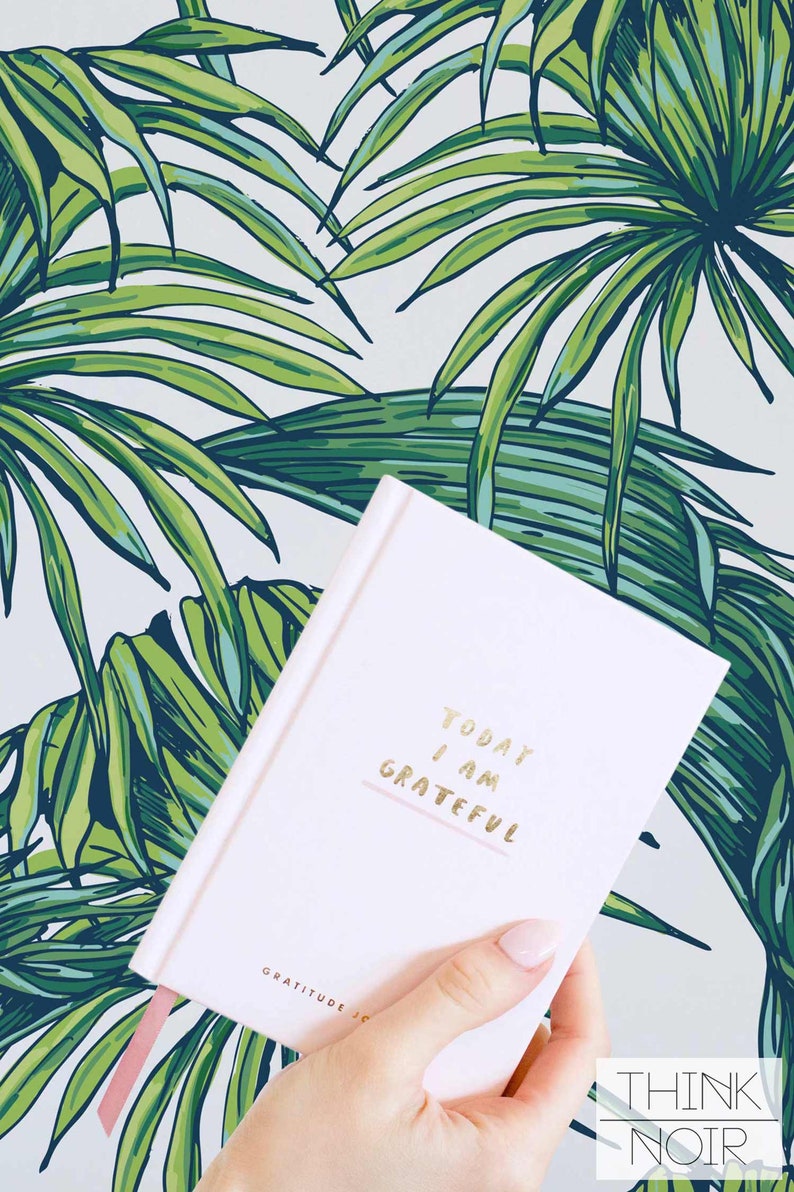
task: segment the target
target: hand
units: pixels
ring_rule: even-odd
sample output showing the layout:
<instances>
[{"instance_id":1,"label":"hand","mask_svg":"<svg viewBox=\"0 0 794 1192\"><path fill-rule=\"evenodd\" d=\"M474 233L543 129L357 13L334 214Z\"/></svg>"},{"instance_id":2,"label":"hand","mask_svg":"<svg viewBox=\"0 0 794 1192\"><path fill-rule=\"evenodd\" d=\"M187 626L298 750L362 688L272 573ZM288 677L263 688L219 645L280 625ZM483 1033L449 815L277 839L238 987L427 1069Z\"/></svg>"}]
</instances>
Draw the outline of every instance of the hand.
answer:
<instances>
[{"instance_id":1,"label":"hand","mask_svg":"<svg viewBox=\"0 0 794 1192\"><path fill-rule=\"evenodd\" d=\"M423 1090L423 1075L433 1056L459 1035L500 1015L523 999L548 973L557 937L555 925L531 919L494 938L470 944L399 1001L356 1028L349 1036L299 1060L268 1085L197 1187L197 1192L537 1192L554 1152L595 1077L595 1058L608 1053L608 1041L594 957L588 944L580 950L551 1005L551 1032L542 1024L509 1086L512 1095L468 1098L444 1105Z\"/></svg>"}]
</instances>

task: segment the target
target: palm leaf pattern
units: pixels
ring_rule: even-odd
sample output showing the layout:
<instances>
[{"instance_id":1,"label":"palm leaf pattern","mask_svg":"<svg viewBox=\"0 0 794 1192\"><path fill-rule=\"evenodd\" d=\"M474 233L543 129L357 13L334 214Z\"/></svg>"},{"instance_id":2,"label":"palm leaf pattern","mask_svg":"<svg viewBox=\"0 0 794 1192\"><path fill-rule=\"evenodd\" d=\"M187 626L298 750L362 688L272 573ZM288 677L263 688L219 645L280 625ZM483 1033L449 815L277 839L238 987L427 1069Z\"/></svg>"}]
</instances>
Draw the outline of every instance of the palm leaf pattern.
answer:
<instances>
[{"instance_id":1,"label":"palm leaf pattern","mask_svg":"<svg viewBox=\"0 0 794 1192\"><path fill-rule=\"evenodd\" d=\"M214 666L207 650L209 611L204 598L187 598L180 607L191 656L184 656L164 613L142 635L113 637L99 669L101 683L115 690L126 728L117 738L118 763L110 770L93 748L83 691L59 700L0 741L10 776L0 798L10 842L11 905L17 908L5 979L0 972L0 1006L9 1029L0 1039L6 1049L45 1027L0 1085L0 1133L12 1129L68 1058L71 1069L46 1158L90 1104L138 1020L143 984L125 965L243 740L246 729L210 690ZM633 602L733 658L731 677L670 787L671 793L708 844L750 920L765 939L771 930L769 898L780 897L779 868L771 867L762 895L749 889L748 867L759 842L759 811L769 802L770 771L792 764L765 675L752 663L743 616L744 582L758 583L752 605L768 633L793 614L779 585L753 576L753 565L787 576L785 564L746 535L735 512L687 470L692 463L732 469L743 465L689 438L643 423L629 490L627 524L633 547ZM354 522L383 471L401 476L455 507L464 508L466 455L483 393L461 390L426 419L427 391L335 402L227 433L205 444L208 453L246 484L267 487ZM608 469L608 414L567 401L553 413L543 434L516 417L508 429L510 486L499 505L498 530L602 587L606 582L598 557L599 511ZM165 1176L167 1191L189 1188L199 1175L200 1107L226 1048L235 1056L225 1092L227 1134L246 1110L274 1061L274 1045L207 1014L198 1017L185 1007L178 1010L187 1028L153 1072L130 1111L121 1137L114 1192L135 1192L152 1139L173 1097L177 1114ZM250 696L245 723L253 723L319 594L299 584L247 581L233 593L246 633ZM738 568L713 560L713 614L701 594L702 555L690 531L691 516L710 526L713 513L731 532L728 549L743 560ZM603 911L614 918L698 946L704 945L623 894L612 893ZM101 1039L79 1058L65 1046L80 1008L104 1029ZM778 864L792 846L788 820L781 839L768 842ZM53 849L28 851L41 829L53 836ZM788 1030L785 1000L767 1029ZM770 964L789 955L777 943ZM535 481L538 463L546 470L543 487ZM738 745L755 740L753 755ZM128 809L120 824L116 808Z\"/></svg>"},{"instance_id":2,"label":"palm leaf pattern","mask_svg":"<svg viewBox=\"0 0 794 1192\"><path fill-rule=\"evenodd\" d=\"M191 654L184 656L167 615L157 616L146 633L112 638L99 667L100 684L115 693L120 728L108 763L94 749L84 691L55 702L27 725L0 738L0 759L12 767L0 801L0 827L11 847L0 863L0 920L4 955L0 968L0 1051L33 1037L29 1046L0 1082L0 1137L12 1130L63 1066L71 1066L42 1165L47 1166L61 1141L86 1112L127 1043L143 1011L145 983L126 967L137 940L151 919L170 876L176 869L316 601L317 591L298 584L242 582L232 593L246 635L248 705L243 723L210 690L215 668L206 648L212 620L206 598L186 598L180 611ZM135 1192L148 1164L151 1140L173 1098L177 1102L164 1173L167 1192L186 1192L201 1174L200 1110L226 1046L234 1052L224 1115L224 1133L231 1132L268 1076L275 1045L210 1013L196 1015L182 1000L173 1011L190 1023L130 1108L118 1150L113 1192ZM43 828L53 845L45 848L31 836ZM79 1047L96 1026L102 1031L85 1050Z\"/></svg>"},{"instance_id":3,"label":"palm leaf pattern","mask_svg":"<svg viewBox=\"0 0 794 1192\"><path fill-rule=\"evenodd\" d=\"M272 530L246 488L274 492L354 522L383 472L394 474L723 654L732 662L728 678L669 787L765 947L767 966L758 1050L784 1058L786 1146L794 1135L792 898L794 714L792 571L782 555L759 544L701 471L755 470L682 432L679 357L698 303L709 303L725 339L770 401L773 393L761 370L774 356L791 373L794 274L777 247L792 231L794 59L790 0L410 0L334 0L344 39L326 69L357 55L360 73L333 112L320 144L288 111L235 81L235 61L252 51L318 54L315 43L212 17L205 0L176 0L177 15L124 44L59 50L46 47L0 52L0 582L6 613L12 606L22 504L34 523L49 602L73 660L80 687L0 737L0 1054L21 1055L0 1079L0 1138L17 1126L59 1072L68 1071L42 1167L90 1107L138 1022L148 991L126 964L319 595L304 584L247 579L231 588L183 480L212 499L278 556ZM327 326L340 314L367 338L340 288L347 279L401 260L461 232L405 305L535 234L570 229L587 240L561 252L529 258L463 329L426 390L368 396L355 378L354 350ZM118 1147L112 1192L136 1192L147 1172L153 1140L168 1132L162 1179L166 1192L191 1189L202 1173L201 1121L209 1089L224 1081L223 1139L231 1133L274 1068L295 1054L211 1014L177 1003L178 1035L130 1107ZM171 552L189 567L200 593L180 603L184 648L164 612L142 634L114 636L97 664L83 608L81 580L57 512L64 498L111 551L165 587L161 568L112 479L135 486ZM436 95L473 74L479 119L373 180L374 198L342 223L336 212L376 160L422 119ZM235 420L234 429L198 443L160 416L97 396L92 378L143 381L155 400L158 385ZM248 269L183 245L177 236L183 196L243 233L253 252ZM305 180L333 166L328 154L366 95L378 91L384 107L343 164L329 201ZM334 266L260 199L227 179L229 167L319 221L333 239ZM570 399L603 348L621 336L611 413ZM705 944L622 893L612 892L603 913L699 948ZM641 391L648 348L656 339L673 428L643 418ZM581 312L540 392L527 392L543 340L576 301ZM119 212L133 198L157 209L163 238L134 244L121 236ZM248 385L284 388L320 404L269 419ZM526 105L512 115L492 114L494 83L504 70L525 82ZM489 350L499 353L487 389L461 388L466 370ZM78 246L99 217L106 238L90 250ZM761 1173L735 1182L742 1192L768 1187ZM668 1192L663 1172L636 1192ZM396 72L414 75L396 95Z\"/></svg>"},{"instance_id":4,"label":"palm leaf pattern","mask_svg":"<svg viewBox=\"0 0 794 1192\"><path fill-rule=\"evenodd\" d=\"M484 122L489 93L505 42L515 29L530 16L535 20L528 64L532 88L532 108L537 111L538 86L550 61L576 36L588 55L593 103L601 108L603 91L617 31L628 16L626 0L442 0L377 0L362 17L356 6L346 0L336 0L336 7L347 33L327 69L331 69L355 50L368 69L340 103L331 119L324 144L335 138L350 111L369 89L379 83L391 90L388 79L394 71L429 47L444 42L467 26L484 19L490 23L486 40L471 47L474 56L469 67L478 69L481 116ZM370 40L371 32L387 30L376 54ZM456 54L443 59L443 65L452 72L461 63ZM404 18L397 27L391 24L395 18Z\"/></svg>"},{"instance_id":5,"label":"palm leaf pattern","mask_svg":"<svg viewBox=\"0 0 794 1192\"><path fill-rule=\"evenodd\" d=\"M318 52L316 45L210 18L206 13L165 22L126 46L79 50L65 53L48 46L0 54L0 141L21 185L34 232L42 278L46 279L54 213L52 187L60 173L66 174L93 195L106 215L112 248L109 269L111 288L117 272L120 244L116 214L116 198L103 142L118 144L134 157L159 207L173 247L173 222L170 200L160 164L147 142L146 133L165 132L234 160L248 147L259 160L258 169L311 205L317 201L279 153L253 147L247 137L227 126L234 118L248 116L278 129L311 153L318 147L300 123L271 103L214 72L214 82L200 66L181 61L184 55L198 55L201 62L227 60L229 54L265 49L288 49ZM144 102L115 95L112 87L120 81L146 92Z\"/></svg>"},{"instance_id":6,"label":"palm leaf pattern","mask_svg":"<svg viewBox=\"0 0 794 1192\"><path fill-rule=\"evenodd\" d=\"M725 1192L790 1192L794 1183L794 1179L789 1173L778 1177L767 1169L757 1166L744 1171L734 1163L729 1163L726 1169L726 1179L722 1181L700 1180L692 1182L680 1176L672 1179L665 1168L651 1174L633 1188L630 1192L710 1192L715 1189Z\"/></svg>"},{"instance_id":7,"label":"palm leaf pattern","mask_svg":"<svg viewBox=\"0 0 794 1192\"><path fill-rule=\"evenodd\" d=\"M617 589L621 508L641 405L641 371L650 328L659 323L662 376L676 426L682 421L678 359L700 289L707 294L727 342L769 401L774 397L756 361L759 344L794 373L794 344L783 324L794 316L794 274L773 243L794 230L792 132L794 47L790 6L775 0L659 0L649 5L553 0L538 18L529 55L522 45L502 44L496 66L527 75L532 99L527 111L486 120L457 132L375 181L378 196L346 222L343 234L365 236L330 274L339 281L404 259L464 228L467 233L444 253L408 301L454 280L509 246L517 247L534 234L584 228L591 235L585 245L530 263L483 304L440 364L429 401L436 402L503 333L470 459L468 512L488 525L494 516L493 466L505 420L532 378L543 341L573 301L587 302L546 378L536 421L579 385L608 341L628 321L625 351L614 382L611 474L603 527L603 553L611 588ZM341 179L338 195L385 150L441 89L484 62L484 50L476 48L426 68L385 110L356 150ZM578 110L573 114L540 111L537 76L541 72L563 90ZM348 91L328 129L334 135L353 109L376 57ZM391 39L379 50L389 71L404 63ZM456 22L467 9L452 4L433 6L435 29L445 9Z\"/></svg>"},{"instance_id":8,"label":"palm leaf pattern","mask_svg":"<svg viewBox=\"0 0 794 1192\"><path fill-rule=\"evenodd\" d=\"M274 104L180 57L210 49L232 54L260 48L315 49L287 38L198 16L185 16L152 29L128 47L66 53L48 49L0 55L5 137L0 165L0 568L6 612L11 608L16 551L14 501L21 498L35 518L50 602L86 692L96 743L104 748L107 691L101 690L95 673L74 562L46 495L52 484L112 550L165 585L144 539L94 465L100 458L134 483L170 546L194 574L213 614L214 688L240 714L247 700L242 628L213 547L194 511L164 473L172 472L193 482L275 551L271 529L249 499L183 434L154 417L81 395L83 377L125 377L152 381L239 418L266 417L238 386L194 358L243 369L252 377L301 391L358 395L362 388L324 354L351 354L348 345L298 309L308 298L213 258L174 247L171 195L180 192L201 200L241 228L255 245L314 289L318 285L345 307L333 283L323 281L324 267L287 225L237 186L204 170L154 158L146 134L166 133L281 189L317 215L324 204L277 151L234 126L239 115L260 119L312 153L318 146L300 125ZM150 192L157 198L171 243L122 244L115 232L117 208L129 199ZM105 248L69 251L71 241L99 209L107 215L112 233ZM27 158L36 158L44 185L41 211L33 208L21 180ZM125 146L137 164L110 172L102 152L106 140ZM115 96L103 76L154 93L150 102ZM230 312L256 321L257 331L235 330L227 325ZM157 351L125 350L130 341L148 341ZM174 276L167 282L147 280L153 270ZM194 308L200 317L168 313L175 308ZM86 144L73 161L66 150ZM67 286L68 296L50 297Z\"/></svg>"}]
</instances>

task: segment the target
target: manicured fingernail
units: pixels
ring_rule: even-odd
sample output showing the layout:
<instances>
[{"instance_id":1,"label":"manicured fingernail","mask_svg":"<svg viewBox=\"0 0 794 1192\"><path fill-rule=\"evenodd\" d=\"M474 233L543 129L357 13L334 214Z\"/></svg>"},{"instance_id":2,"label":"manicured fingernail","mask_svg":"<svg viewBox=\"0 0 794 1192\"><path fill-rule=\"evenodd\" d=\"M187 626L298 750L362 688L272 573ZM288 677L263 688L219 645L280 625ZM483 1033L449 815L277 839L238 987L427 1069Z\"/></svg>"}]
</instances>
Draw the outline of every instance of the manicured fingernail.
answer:
<instances>
[{"instance_id":1,"label":"manicured fingernail","mask_svg":"<svg viewBox=\"0 0 794 1192\"><path fill-rule=\"evenodd\" d=\"M560 941L561 935L560 925L555 921L537 919L524 921L510 928L497 941L500 948L515 964L527 971L536 968L553 955Z\"/></svg>"}]
</instances>

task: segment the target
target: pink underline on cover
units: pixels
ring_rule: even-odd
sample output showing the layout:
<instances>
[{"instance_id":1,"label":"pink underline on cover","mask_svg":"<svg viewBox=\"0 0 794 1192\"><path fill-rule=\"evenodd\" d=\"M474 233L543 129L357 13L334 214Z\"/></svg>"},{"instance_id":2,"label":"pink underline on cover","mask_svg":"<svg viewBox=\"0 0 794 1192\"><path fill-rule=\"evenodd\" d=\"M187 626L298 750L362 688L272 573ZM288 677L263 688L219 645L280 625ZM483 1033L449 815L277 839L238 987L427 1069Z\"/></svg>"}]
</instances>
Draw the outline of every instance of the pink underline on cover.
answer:
<instances>
[{"instance_id":1,"label":"pink underline on cover","mask_svg":"<svg viewBox=\"0 0 794 1192\"><path fill-rule=\"evenodd\" d=\"M177 993L163 986L157 986L149 1003L117 1066L98 1108L100 1122L106 1134L110 1135L128 1099L132 1089L178 997Z\"/></svg>"},{"instance_id":2,"label":"pink underline on cover","mask_svg":"<svg viewBox=\"0 0 794 1192\"><path fill-rule=\"evenodd\" d=\"M367 780L363 780L363 785L373 791L428 818L438 825L458 833L474 843L503 856L509 856L508 851L485 840L475 836L470 832L455 824L450 823L410 801L380 787Z\"/></svg>"}]
</instances>

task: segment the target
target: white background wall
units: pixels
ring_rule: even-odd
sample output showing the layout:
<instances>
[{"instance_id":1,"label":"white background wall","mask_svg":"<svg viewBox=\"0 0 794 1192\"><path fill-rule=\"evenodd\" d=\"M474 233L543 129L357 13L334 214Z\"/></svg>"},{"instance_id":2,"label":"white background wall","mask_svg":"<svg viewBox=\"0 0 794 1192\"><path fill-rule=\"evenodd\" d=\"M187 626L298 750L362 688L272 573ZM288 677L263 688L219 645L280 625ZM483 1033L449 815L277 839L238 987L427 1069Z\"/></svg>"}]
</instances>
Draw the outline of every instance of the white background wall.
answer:
<instances>
[{"instance_id":1,"label":"white background wall","mask_svg":"<svg viewBox=\"0 0 794 1192\"><path fill-rule=\"evenodd\" d=\"M763 968L762 950L695 835L666 798L648 825L663 846L657 853L638 845L615 887L712 945L710 953L601 919L594 929L616 1055L753 1055ZM708 478L754 522L760 540L794 551L794 529L788 514L794 494L794 471L788 463L794 418L790 383L767 352L759 355L780 400L770 409L728 348L711 311L700 306L682 356L685 428L720 447L773 470L774 476L755 477L740 473ZM347 283L345 293L375 341L371 349L360 343L328 301L318 306L317 316L364 352L353 374L373 390L428 385L464 320L500 281L514 260L495 260L453 290L441 289L397 316L393 312L430 267L433 250L420 259ZM74 673L48 610L33 531L23 515L14 613L0 628L0 728L26 720L44 703L75 688ZM169 596L98 546L67 505L62 508L62 522L75 549L93 642L99 654L111 632L140 632L163 606L172 609L193 589L191 576L169 556L134 492L123 495L139 517L174 588ZM278 568L268 553L208 502L196 501L231 578L285 576L323 585L349 536L350 528L271 495L256 496L275 529L284 562ZM0 1146L0 1181L11 1192L104 1192L110 1188L114 1149L90 1113L63 1143L47 1173L37 1175L65 1078L55 1081L34 1112ZM176 14L172 0L25 0L2 0L0 50L49 42L63 47L121 42ZM355 59L323 79L317 57L270 53L235 62L238 79L289 109L319 138L333 104L355 74ZM215 0L214 15L316 41L330 54L342 35L330 0ZM265 256L184 195L175 201L178 243L213 253L279 282L287 276ZM454 86L382 162L395 161L477 118L476 84L471 76ZM82 388L130 405L143 404L200 435L224 426L221 415L158 391L129 381L86 383ZM571 1132L546 1183L549 1192L595 1187L593 1144ZM121 227L127 238L163 237L150 198L128 203ZM580 397L607 402L619 350L613 343L585 381ZM374 92L333 150L339 161L356 144L382 101ZM269 413L299 405L300 397L237 376ZM510 111L527 102L521 82L498 79L493 92L493 110ZM284 202L229 167L226 175L283 213ZM293 158L316 188L327 194L332 175L301 157ZM645 413L667 420L664 400L649 370ZM562 327L544 349L537 372L551 364L566 331ZM144 1192L161 1188L156 1160L143 1183ZM311 243L315 220L301 216L302 235ZM468 379L485 381L491 356ZM218 1131L209 1123L207 1147L215 1147ZM528 254L542 251L526 240L517 251ZM360 196L354 194L344 211L354 211ZM554 237L546 239L542 252L556 248Z\"/></svg>"}]
</instances>

